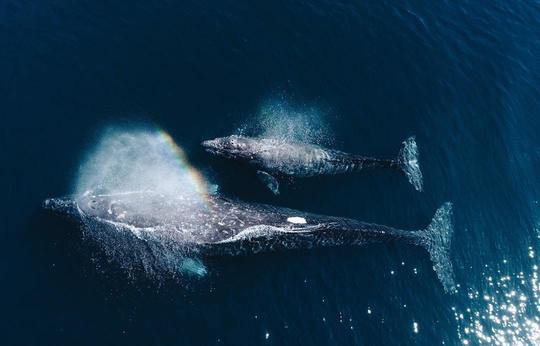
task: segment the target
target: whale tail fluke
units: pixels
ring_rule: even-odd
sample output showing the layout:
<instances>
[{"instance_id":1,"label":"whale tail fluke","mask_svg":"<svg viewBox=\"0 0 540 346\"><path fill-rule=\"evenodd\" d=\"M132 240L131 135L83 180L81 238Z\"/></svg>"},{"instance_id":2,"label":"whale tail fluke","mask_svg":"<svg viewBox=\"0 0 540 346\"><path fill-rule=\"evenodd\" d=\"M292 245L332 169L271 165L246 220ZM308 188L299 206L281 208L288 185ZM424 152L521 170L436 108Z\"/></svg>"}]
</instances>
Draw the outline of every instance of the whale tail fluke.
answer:
<instances>
[{"instance_id":1,"label":"whale tail fluke","mask_svg":"<svg viewBox=\"0 0 540 346\"><path fill-rule=\"evenodd\" d=\"M436 212L430 224L426 229L415 232L415 235L418 236L419 244L425 247L428 252L433 263L433 268L447 293L454 293L456 289L452 264L450 260L450 252L451 240L453 232L452 211L452 202L445 202Z\"/></svg>"},{"instance_id":2,"label":"whale tail fluke","mask_svg":"<svg viewBox=\"0 0 540 346\"><path fill-rule=\"evenodd\" d=\"M410 182L418 192L423 190L423 178L419 163L419 157L418 148L414 136L411 136L403 142L402 146L399 153L397 161L399 166L405 174Z\"/></svg>"}]
</instances>

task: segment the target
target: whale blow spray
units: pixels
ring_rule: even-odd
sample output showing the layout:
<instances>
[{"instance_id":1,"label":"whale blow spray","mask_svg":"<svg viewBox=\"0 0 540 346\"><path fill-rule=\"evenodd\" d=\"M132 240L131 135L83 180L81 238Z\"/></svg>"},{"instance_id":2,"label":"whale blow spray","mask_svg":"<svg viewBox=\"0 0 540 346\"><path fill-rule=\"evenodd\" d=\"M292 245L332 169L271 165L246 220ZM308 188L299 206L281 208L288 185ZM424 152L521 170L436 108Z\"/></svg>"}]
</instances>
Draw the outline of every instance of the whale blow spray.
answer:
<instances>
[{"instance_id":1,"label":"whale blow spray","mask_svg":"<svg viewBox=\"0 0 540 346\"><path fill-rule=\"evenodd\" d=\"M158 220L163 217L163 207L153 198L139 198L140 193L151 192L147 195L190 200L189 204L183 204L182 213L195 213L206 205L207 185L200 173L190 166L183 151L166 132L158 129L140 129L127 131L117 128L109 128L103 134L80 167L74 190L75 198L79 200L84 196L121 195L123 204L129 204L132 211L152 215ZM82 217L84 235L94 240L109 258L117 262L131 274L139 272L141 264L146 275L155 276L186 273L202 276L206 274L206 268L194 253L187 254L188 250L177 243L171 244L160 242L148 242L150 251L130 243L130 237L122 237L121 232L131 231L137 238L141 237L140 230L122 223L122 217L118 218L116 223L109 225L117 228L118 232L103 232L101 225L97 225L94 219ZM109 215L119 212L113 199L107 209ZM153 237L152 224L147 224L145 237ZM158 248L150 249L156 244L161 244Z\"/></svg>"}]
</instances>

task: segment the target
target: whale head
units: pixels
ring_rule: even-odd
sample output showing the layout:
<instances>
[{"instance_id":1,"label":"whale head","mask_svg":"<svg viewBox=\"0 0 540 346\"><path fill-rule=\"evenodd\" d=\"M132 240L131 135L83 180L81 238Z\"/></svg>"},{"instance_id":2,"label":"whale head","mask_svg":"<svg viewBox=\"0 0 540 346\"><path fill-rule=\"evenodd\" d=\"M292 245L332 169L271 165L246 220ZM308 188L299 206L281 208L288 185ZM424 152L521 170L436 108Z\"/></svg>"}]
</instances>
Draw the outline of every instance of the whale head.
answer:
<instances>
[{"instance_id":1,"label":"whale head","mask_svg":"<svg viewBox=\"0 0 540 346\"><path fill-rule=\"evenodd\" d=\"M89 191L82 195L67 197L46 199L43 203L43 207L56 213L65 215L76 218L85 217L115 222L124 222L139 227L149 227L157 224L163 213L171 212L171 207L167 202L168 200L162 195L155 193L144 191L104 194L97 194L91 191Z\"/></svg>"},{"instance_id":2,"label":"whale head","mask_svg":"<svg viewBox=\"0 0 540 346\"><path fill-rule=\"evenodd\" d=\"M84 195L77 198L77 204L81 212L87 215L92 216L99 217L103 219L108 219L113 215L118 214L118 208L117 203L111 196L107 195L96 195L92 193L88 193Z\"/></svg>"},{"instance_id":3,"label":"whale head","mask_svg":"<svg viewBox=\"0 0 540 346\"><path fill-rule=\"evenodd\" d=\"M76 195L54 198L47 198L43 203L43 207L56 213L61 214L73 215L81 213L91 216L97 216L105 219L110 217L112 215L119 213L118 209L122 207L123 202L122 197L127 197L134 193L127 193L115 195L109 194L94 194L91 190L81 195L76 196Z\"/></svg>"},{"instance_id":4,"label":"whale head","mask_svg":"<svg viewBox=\"0 0 540 346\"><path fill-rule=\"evenodd\" d=\"M205 149L208 152L215 155L222 156L233 159L251 159L256 150L256 145L257 143L255 139L243 136L231 135L232 136L222 137L210 140L203 141L201 144Z\"/></svg>"},{"instance_id":5,"label":"whale head","mask_svg":"<svg viewBox=\"0 0 540 346\"><path fill-rule=\"evenodd\" d=\"M133 191L129 192L104 194L95 194L91 192L78 197L76 202L80 212L87 216L93 217L116 222L127 222L134 225L146 227L156 222L155 217L159 217L160 213L168 206L163 202L167 201L163 195L146 191Z\"/></svg>"},{"instance_id":6,"label":"whale head","mask_svg":"<svg viewBox=\"0 0 540 346\"><path fill-rule=\"evenodd\" d=\"M43 203L43 208L59 214L74 215L77 213L77 203L73 198L69 197L62 197L58 198L47 198Z\"/></svg>"},{"instance_id":7,"label":"whale head","mask_svg":"<svg viewBox=\"0 0 540 346\"><path fill-rule=\"evenodd\" d=\"M44 208L58 214L63 214L69 216L76 216L81 213L93 216L98 216L102 217L107 216L107 211L111 209L111 203L110 199L106 197L96 196L89 193L81 196L71 196L46 199L43 203Z\"/></svg>"}]
</instances>

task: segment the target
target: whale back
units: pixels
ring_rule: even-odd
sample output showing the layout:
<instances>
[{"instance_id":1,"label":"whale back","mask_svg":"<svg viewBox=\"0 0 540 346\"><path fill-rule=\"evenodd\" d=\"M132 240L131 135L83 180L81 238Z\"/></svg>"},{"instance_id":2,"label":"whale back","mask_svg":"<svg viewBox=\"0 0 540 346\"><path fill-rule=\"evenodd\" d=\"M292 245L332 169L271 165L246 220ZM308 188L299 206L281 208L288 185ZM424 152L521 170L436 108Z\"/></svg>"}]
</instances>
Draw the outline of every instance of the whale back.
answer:
<instances>
[{"instance_id":1,"label":"whale back","mask_svg":"<svg viewBox=\"0 0 540 346\"><path fill-rule=\"evenodd\" d=\"M190 199L178 198L152 193L135 193L120 195L90 195L77 199L78 208L84 217L94 218L100 221L146 232L173 232L169 235L177 240L201 244L206 243L214 243L233 238L250 227L271 226L287 231L296 231L308 229L313 226L335 221L339 218L321 216L281 207L241 202L217 196L207 196L204 204L200 204Z\"/></svg>"},{"instance_id":2,"label":"whale back","mask_svg":"<svg viewBox=\"0 0 540 346\"><path fill-rule=\"evenodd\" d=\"M255 147L252 163L254 163L263 169L281 174L300 177L306 177L324 174L333 174L345 171L355 165L356 157L340 151L327 149L314 144L300 143L268 138L263 138L258 141Z\"/></svg>"}]
</instances>

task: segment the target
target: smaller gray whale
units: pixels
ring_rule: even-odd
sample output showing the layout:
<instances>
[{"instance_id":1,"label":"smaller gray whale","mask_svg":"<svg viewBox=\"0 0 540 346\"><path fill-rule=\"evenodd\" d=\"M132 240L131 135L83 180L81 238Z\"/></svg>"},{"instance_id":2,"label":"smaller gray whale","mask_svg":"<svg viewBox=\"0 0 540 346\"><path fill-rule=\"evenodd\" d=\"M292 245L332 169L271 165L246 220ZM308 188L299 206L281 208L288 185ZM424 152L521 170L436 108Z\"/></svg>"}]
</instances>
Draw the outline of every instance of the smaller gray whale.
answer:
<instances>
[{"instance_id":1,"label":"smaller gray whale","mask_svg":"<svg viewBox=\"0 0 540 346\"><path fill-rule=\"evenodd\" d=\"M200 205L198 201L184 196L169 196L149 191L107 194L95 194L91 191L81 196L46 199L44 207L57 213L66 214L90 227L89 236L95 239L120 262L142 266L146 272L154 272L165 267L173 273L185 266L194 266L189 262L178 263L179 258L190 253L213 257L225 256L250 255L264 252L344 246L359 246L375 243L399 242L419 246L427 251L433 263L433 267L446 292L454 292L456 287L450 257L450 247L453 230L452 217L452 204L448 202L442 205L426 228L411 231L340 217L319 215L297 210L269 205L243 202L215 195L207 195L205 205Z\"/></svg>"},{"instance_id":2,"label":"smaller gray whale","mask_svg":"<svg viewBox=\"0 0 540 346\"><path fill-rule=\"evenodd\" d=\"M324 148L317 145L294 142L273 138L260 138L232 135L227 137L223 137L204 141L201 144L208 153L234 160L248 163L256 168L259 177L274 194L279 194L279 184L276 177L282 176L287 177L310 177L320 175L330 175L354 172L368 169L383 168L395 169L404 173L417 191L423 191L423 182L421 170L418 161L418 151L415 138L411 137L404 141L396 159L380 159L351 154L336 150Z\"/></svg>"}]
</instances>

